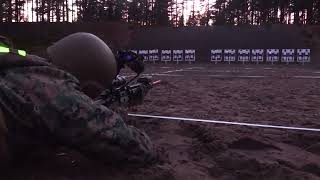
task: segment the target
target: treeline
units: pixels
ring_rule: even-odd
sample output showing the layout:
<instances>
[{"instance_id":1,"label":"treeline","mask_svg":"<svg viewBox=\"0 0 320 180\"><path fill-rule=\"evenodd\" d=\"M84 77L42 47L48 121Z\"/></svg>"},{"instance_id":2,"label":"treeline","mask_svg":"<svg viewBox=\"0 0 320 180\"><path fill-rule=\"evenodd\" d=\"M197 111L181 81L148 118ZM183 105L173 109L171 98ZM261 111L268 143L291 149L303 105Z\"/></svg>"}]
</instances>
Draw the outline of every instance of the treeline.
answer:
<instances>
[{"instance_id":1,"label":"treeline","mask_svg":"<svg viewBox=\"0 0 320 180\"><path fill-rule=\"evenodd\" d=\"M215 6L216 10L212 13L214 17L214 23L218 24L276 24L274 23L283 24L319 24L320 18L320 0L217 0Z\"/></svg>"},{"instance_id":2,"label":"treeline","mask_svg":"<svg viewBox=\"0 0 320 180\"><path fill-rule=\"evenodd\" d=\"M250 24L254 25L273 24L320 24L320 0L0 0L0 22L74 22L78 21L87 22L123 21L142 26L195 26L202 25L206 26L213 25L221 25L228 24L233 25ZM187 14L187 5L191 5L191 10L189 9Z\"/></svg>"}]
</instances>

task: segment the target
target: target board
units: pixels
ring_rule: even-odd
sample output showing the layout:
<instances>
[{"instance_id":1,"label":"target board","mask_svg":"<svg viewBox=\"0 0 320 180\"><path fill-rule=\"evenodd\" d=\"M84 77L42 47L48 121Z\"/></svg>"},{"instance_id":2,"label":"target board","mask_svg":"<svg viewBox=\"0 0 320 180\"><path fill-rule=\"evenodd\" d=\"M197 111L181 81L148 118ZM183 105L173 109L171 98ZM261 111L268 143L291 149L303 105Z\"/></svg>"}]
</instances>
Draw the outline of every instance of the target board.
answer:
<instances>
[{"instance_id":1,"label":"target board","mask_svg":"<svg viewBox=\"0 0 320 180\"><path fill-rule=\"evenodd\" d=\"M310 58L311 54L311 50L309 49L297 49L297 62L304 63L312 62L311 61L311 56Z\"/></svg>"},{"instance_id":2,"label":"target board","mask_svg":"<svg viewBox=\"0 0 320 180\"><path fill-rule=\"evenodd\" d=\"M152 49L154 50L149 50L149 61L151 61L155 62L159 60L159 50L157 49Z\"/></svg>"},{"instance_id":3,"label":"target board","mask_svg":"<svg viewBox=\"0 0 320 180\"><path fill-rule=\"evenodd\" d=\"M260 63L258 62L263 62L264 58L264 49L252 49L251 52L251 61L253 62Z\"/></svg>"},{"instance_id":4,"label":"target board","mask_svg":"<svg viewBox=\"0 0 320 180\"><path fill-rule=\"evenodd\" d=\"M238 61L243 63L251 61L250 60L250 49L239 49L238 52Z\"/></svg>"},{"instance_id":5,"label":"target board","mask_svg":"<svg viewBox=\"0 0 320 180\"><path fill-rule=\"evenodd\" d=\"M149 53L148 50L140 50L139 49L138 54L143 56L144 58L143 62L144 61L148 61L149 57Z\"/></svg>"},{"instance_id":6,"label":"target board","mask_svg":"<svg viewBox=\"0 0 320 180\"><path fill-rule=\"evenodd\" d=\"M166 63L171 61L172 55L171 53L173 52L170 50L162 50L161 53L161 61L165 62Z\"/></svg>"},{"instance_id":7,"label":"target board","mask_svg":"<svg viewBox=\"0 0 320 180\"><path fill-rule=\"evenodd\" d=\"M236 50L234 49L224 49L224 60L225 62L229 62L229 65L231 62L235 62L236 60Z\"/></svg>"},{"instance_id":8,"label":"target board","mask_svg":"<svg viewBox=\"0 0 320 180\"><path fill-rule=\"evenodd\" d=\"M293 49L282 49L281 60L281 62L289 64L287 63L293 63L295 59L295 50Z\"/></svg>"},{"instance_id":9,"label":"target board","mask_svg":"<svg viewBox=\"0 0 320 180\"><path fill-rule=\"evenodd\" d=\"M218 63L216 62L220 62L222 61L223 53L222 54L223 50L221 49L212 49L211 52L211 56L210 60L213 62Z\"/></svg>"},{"instance_id":10,"label":"target board","mask_svg":"<svg viewBox=\"0 0 320 180\"><path fill-rule=\"evenodd\" d=\"M178 64L178 62L182 62L183 60L183 50L173 50L173 61L176 61Z\"/></svg>"},{"instance_id":11,"label":"target board","mask_svg":"<svg viewBox=\"0 0 320 180\"><path fill-rule=\"evenodd\" d=\"M279 60L279 51L280 53L279 49L267 49L267 53L266 60L268 62L275 63L273 62L278 62Z\"/></svg>"},{"instance_id":12,"label":"target board","mask_svg":"<svg viewBox=\"0 0 320 180\"><path fill-rule=\"evenodd\" d=\"M185 61L191 63L191 62L195 62L196 61L195 54L196 51L193 49L187 49L189 50L185 50Z\"/></svg>"}]
</instances>

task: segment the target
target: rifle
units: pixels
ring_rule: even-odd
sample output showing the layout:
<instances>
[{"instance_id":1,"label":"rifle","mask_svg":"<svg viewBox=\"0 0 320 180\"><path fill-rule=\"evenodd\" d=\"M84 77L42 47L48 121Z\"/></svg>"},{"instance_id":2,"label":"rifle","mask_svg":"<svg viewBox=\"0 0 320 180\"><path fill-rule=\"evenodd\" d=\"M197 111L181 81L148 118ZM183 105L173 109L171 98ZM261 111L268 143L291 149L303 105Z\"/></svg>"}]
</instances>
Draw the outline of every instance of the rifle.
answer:
<instances>
[{"instance_id":1,"label":"rifle","mask_svg":"<svg viewBox=\"0 0 320 180\"><path fill-rule=\"evenodd\" d=\"M120 70L126 66L136 73L136 76L130 80L127 80L127 78L118 75L115 80L114 80L110 89L104 90L96 100L96 102L108 107L112 105L123 106L127 107L128 106L132 106L137 105L142 103L144 97L150 89L151 89L156 85L160 84L161 82L160 80L152 82L151 77L142 77L138 78L144 70L143 56L137 54L131 51L119 51L116 57L118 65L118 73L119 75ZM136 78L138 80L133 83Z\"/></svg>"}]
</instances>

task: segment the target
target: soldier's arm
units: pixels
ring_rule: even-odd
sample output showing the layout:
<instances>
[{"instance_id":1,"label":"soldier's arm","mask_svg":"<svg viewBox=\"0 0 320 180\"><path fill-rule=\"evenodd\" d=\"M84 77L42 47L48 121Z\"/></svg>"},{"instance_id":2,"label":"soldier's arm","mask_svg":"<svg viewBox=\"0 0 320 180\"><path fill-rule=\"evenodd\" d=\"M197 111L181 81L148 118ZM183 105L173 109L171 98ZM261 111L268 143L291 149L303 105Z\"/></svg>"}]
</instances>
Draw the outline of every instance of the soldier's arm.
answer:
<instances>
[{"instance_id":1,"label":"soldier's arm","mask_svg":"<svg viewBox=\"0 0 320 180\"><path fill-rule=\"evenodd\" d=\"M103 106L95 102L91 99L75 88L69 86L68 88L64 88L60 87L55 97L51 98L46 105L42 107L41 111L47 117L44 117L51 132L59 141L68 146L76 149L88 155L107 162L116 163L125 163L142 165L151 161L154 159L154 153L152 144L148 136L143 132L131 126L126 125L120 116Z\"/></svg>"}]
</instances>

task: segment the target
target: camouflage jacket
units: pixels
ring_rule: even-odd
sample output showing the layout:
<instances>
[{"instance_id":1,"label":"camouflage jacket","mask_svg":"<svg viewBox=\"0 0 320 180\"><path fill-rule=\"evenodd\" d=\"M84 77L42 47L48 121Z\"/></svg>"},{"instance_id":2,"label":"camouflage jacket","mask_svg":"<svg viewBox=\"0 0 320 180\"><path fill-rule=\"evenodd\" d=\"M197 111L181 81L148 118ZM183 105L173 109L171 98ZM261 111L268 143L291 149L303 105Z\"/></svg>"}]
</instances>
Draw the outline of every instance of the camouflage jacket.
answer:
<instances>
[{"instance_id":1,"label":"camouflage jacket","mask_svg":"<svg viewBox=\"0 0 320 180\"><path fill-rule=\"evenodd\" d=\"M109 109L97 103L84 94L79 89L79 82L75 77L68 73L57 68L51 64L36 56L28 56L25 58L14 55L0 55L0 106L6 116L5 122L7 127L8 132L6 137L9 149L13 151L25 150L29 147L33 147L49 142L55 142L75 149L89 156L111 163L145 164L154 158L153 147L147 135L143 132L131 126L126 125L121 117Z\"/></svg>"}]
</instances>

